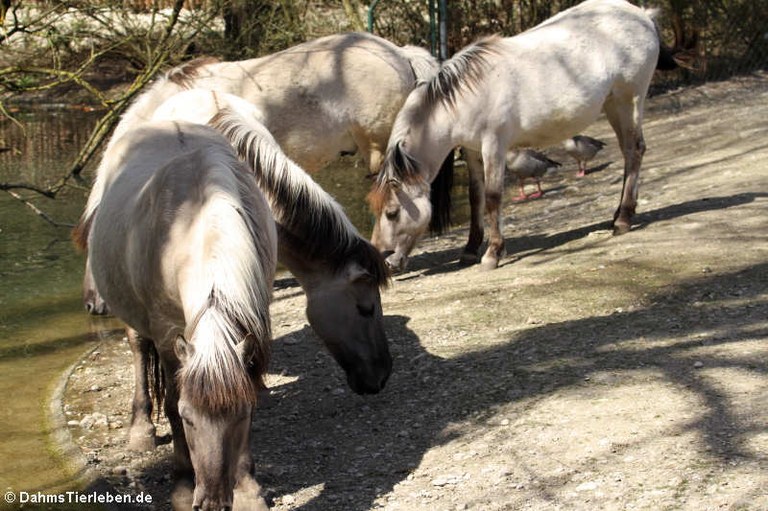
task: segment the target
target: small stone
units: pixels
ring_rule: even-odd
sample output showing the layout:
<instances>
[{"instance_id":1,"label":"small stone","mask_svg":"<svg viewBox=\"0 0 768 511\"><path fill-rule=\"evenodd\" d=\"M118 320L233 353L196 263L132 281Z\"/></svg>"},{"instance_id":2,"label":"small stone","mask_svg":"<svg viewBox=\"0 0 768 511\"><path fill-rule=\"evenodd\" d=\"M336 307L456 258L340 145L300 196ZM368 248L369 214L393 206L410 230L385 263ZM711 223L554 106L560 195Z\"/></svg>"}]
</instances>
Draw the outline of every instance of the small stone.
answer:
<instances>
[{"instance_id":1,"label":"small stone","mask_svg":"<svg viewBox=\"0 0 768 511\"><path fill-rule=\"evenodd\" d=\"M125 466L120 465L116 466L112 469L112 474L115 475L126 475L127 473L127 469Z\"/></svg>"},{"instance_id":2,"label":"small stone","mask_svg":"<svg viewBox=\"0 0 768 511\"><path fill-rule=\"evenodd\" d=\"M441 487L450 485L454 485L458 483L461 477L454 475L442 475L437 477L431 481L431 485L434 486Z\"/></svg>"},{"instance_id":3,"label":"small stone","mask_svg":"<svg viewBox=\"0 0 768 511\"><path fill-rule=\"evenodd\" d=\"M588 481L581 484L576 487L576 491L580 492L585 491L594 491L598 486L597 482L592 481Z\"/></svg>"},{"instance_id":4,"label":"small stone","mask_svg":"<svg viewBox=\"0 0 768 511\"><path fill-rule=\"evenodd\" d=\"M700 361L696 361L693 365L694 368L696 369L700 369L704 367L704 363Z\"/></svg>"}]
</instances>

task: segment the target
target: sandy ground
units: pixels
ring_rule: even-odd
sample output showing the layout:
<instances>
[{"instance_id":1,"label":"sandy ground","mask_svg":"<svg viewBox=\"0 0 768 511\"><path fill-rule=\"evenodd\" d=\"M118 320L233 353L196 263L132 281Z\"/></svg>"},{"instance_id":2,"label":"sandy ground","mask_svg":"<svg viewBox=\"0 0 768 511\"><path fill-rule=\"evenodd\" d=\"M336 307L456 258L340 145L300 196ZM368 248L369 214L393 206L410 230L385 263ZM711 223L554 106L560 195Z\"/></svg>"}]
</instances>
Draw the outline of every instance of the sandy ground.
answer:
<instances>
[{"instance_id":1,"label":"sandy ground","mask_svg":"<svg viewBox=\"0 0 768 511\"><path fill-rule=\"evenodd\" d=\"M456 262L467 235L464 227L422 243L407 273L398 276L382 297L396 370L383 393L359 398L347 389L342 373L306 326L301 289L282 281L272 309L276 347L269 378L271 393L254 420L253 451L266 498L275 511L396 510L768 510L768 90L765 75L703 86L651 99L645 127L648 148L643 167L637 222L631 234L614 238L607 229L621 189L622 161L608 124L601 120L586 133L609 142L585 178L577 179L575 164L557 151L549 153L565 163L561 171L544 179L544 198L506 206L507 257L495 272L459 267ZM122 492L149 491L162 510L170 484L170 445L140 456L125 451L132 376L127 348L115 330L72 373L63 403L69 431L92 468ZM518 191L510 182L509 198Z\"/></svg>"}]
</instances>

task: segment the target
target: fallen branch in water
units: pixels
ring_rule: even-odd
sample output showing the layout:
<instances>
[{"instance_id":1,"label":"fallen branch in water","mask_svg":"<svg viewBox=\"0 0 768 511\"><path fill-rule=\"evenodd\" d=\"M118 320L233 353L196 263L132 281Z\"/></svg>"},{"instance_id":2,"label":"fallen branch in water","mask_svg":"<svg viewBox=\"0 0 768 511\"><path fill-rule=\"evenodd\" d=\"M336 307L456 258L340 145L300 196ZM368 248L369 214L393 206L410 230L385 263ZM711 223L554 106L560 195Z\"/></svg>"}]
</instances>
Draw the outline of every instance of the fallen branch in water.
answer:
<instances>
[{"instance_id":1,"label":"fallen branch in water","mask_svg":"<svg viewBox=\"0 0 768 511\"><path fill-rule=\"evenodd\" d=\"M56 227L74 228L74 224L58 222L52 218L28 200L23 197L19 194L12 190L3 188L9 195L29 208L38 216L50 224Z\"/></svg>"}]
</instances>

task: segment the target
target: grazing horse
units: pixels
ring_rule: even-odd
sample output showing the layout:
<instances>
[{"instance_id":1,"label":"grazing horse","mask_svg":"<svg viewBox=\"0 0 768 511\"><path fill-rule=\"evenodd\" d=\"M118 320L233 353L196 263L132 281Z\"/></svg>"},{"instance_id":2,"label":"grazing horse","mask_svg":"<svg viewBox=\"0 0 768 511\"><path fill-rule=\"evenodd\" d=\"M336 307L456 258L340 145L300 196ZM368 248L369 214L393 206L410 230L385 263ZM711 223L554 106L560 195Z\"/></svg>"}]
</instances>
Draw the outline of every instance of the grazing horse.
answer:
<instances>
[{"instance_id":1,"label":"grazing horse","mask_svg":"<svg viewBox=\"0 0 768 511\"><path fill-rule=\"evenodd\" d=\"M395 269L404 269L410 251L425 231L433 213L428 192L446 155L459 145L475 152L468 160L470 171L470 201L473 205L469 239L462 256L463 262L476 261L483 238L482 202L490 229L488 247L481 260L484 268L495 268L506 250L501 230L505 156L509 148L553 145L587 127L603 110L616 134L625 161L623 188L613 223L615 235L628 232L636 208L639 170L645 149L642 126L644 100L659 57L660 40L654 22L647 12L623 0L587 0L512 38L488 37L468 46L445 63L431 81L414 89L399 113L392 130L382 169L368 197L379 221L372 241L380 250L391 253L386 261Z\"/></svg>"},{"instance_id":2,"label":"grazing horse","mask_svg":"<svg viewBox=\"0 0 768 511\"><path fill-rule=\"evenodd\" d=\"M215 118L214 127L221 130L255 174L258 186L268 199L278 226L279 259L296 277L307 295L307 316L312 327L341 367L345 370L350 388L358 394L378 393L383 388L391 372L392 362L385 333L379 288L388 285L388 271L379 252L361 236L345 215L341 206L300 168L283 154L275 139L261 122L264 112L247 101L234 95L201 89L192 89L175 95L157 108L154 119L179 119L203 124Z\"/></svg>"},{"instance_id":3,"label":"grazing horse","mask_svg":"<svg viewBox=\"0 0 768 511\"><path fill-rule=\"evenodd\" d=\"M239 160L227 140L210 127L178 122L154 122L126 131L105 156L101 177L108 183L98 209L89 224L88 255L95 283L115 315L127 323L132 344L142 344L158 355L164 378L165 411L171 425L174 445L176 486L173 493L174 507L210 510L230 510L235 500L239 509L266 509L251 473L250 430L257 391L262 388L270 351L271 331L269 308L277 258L277 234L273 216L251 173Z\"/></svg>"}]
</instances>

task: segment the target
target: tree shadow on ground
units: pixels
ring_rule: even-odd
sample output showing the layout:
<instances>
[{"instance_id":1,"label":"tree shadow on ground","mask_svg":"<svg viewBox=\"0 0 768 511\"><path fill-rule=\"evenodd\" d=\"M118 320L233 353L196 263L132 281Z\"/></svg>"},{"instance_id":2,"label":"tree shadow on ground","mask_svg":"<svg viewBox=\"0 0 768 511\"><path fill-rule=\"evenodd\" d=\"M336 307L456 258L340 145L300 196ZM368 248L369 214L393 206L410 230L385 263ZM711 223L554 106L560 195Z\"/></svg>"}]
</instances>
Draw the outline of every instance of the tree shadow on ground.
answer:
<instances>
[{"instance_id":1,"label":"tree shadow on ground","mask_svg":"<svg viewBox=\"0 0 768 511\"><path fill-rule=\"evenodd\" d=\"M764 293L768 285L768 264L761 264L736 273L706 276L681 284L673 291L652 298L649 306L637 310L544 325L516 332L502 345L444 360L429 353L404 316L388 316L386 320L396 366L390 382L381 395L363 398L349 394L339 371L315 343L295 342L295 337L312 337L308 330L291 333L276 342L276 365L296 376L297 380L274 389L274 404L256 415L253 448L259 477L273 497L298 492L309 487L322 486L321 494L298 508L304 511L369 510L379 496L389 492L421 463L426 452L460 436L452 426L461 423L484 424L499 406L551 395L557 391L584 385L591 374L608 372L621 374L655 368L668 383L693 395L704 411L683 427L697 432L701 443L693 448L725 461L755 458L745 442L755 426L745 423L728 399L695 369L694 359L708 368L732 368L763 377L768 369L749 356L724 356L721 350L708 350L708 355L690 353L703 346L722 346L768 335L764 323L768 308ZM306 368L300 372L292 372L293 367ZM750 307L739 306L749 300Z\"/></svg>"},{"instance_id":2,"label":"tree shadow on ground","mask_svg":"<svg viewBox=\"0 0 768 511\"><path fill-rule=\"evenodd\" d=\"M633 230L641 230L656 222L672 220L703 212L723 210L751 203L758 199L768 197L768 193L754 192L745 192L729 196L707 197L667 206L637 214L633 222ZM568 243L587 237L590 233L612 229L611 220L593 223L551 235L535 235L512 237L506 239L507 258L502 260L501 265L509 264L511 255L513 261L562 246ZM464 237L469 231L465 228L454 231L456 246L451 248L421 253L409 259L408 272L398 277L397 280L406 280L423 275L431 275L459 271L464 267L458 261L464 246Z\"/></svg>"}]
</instances>

